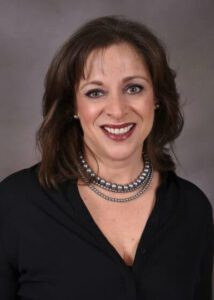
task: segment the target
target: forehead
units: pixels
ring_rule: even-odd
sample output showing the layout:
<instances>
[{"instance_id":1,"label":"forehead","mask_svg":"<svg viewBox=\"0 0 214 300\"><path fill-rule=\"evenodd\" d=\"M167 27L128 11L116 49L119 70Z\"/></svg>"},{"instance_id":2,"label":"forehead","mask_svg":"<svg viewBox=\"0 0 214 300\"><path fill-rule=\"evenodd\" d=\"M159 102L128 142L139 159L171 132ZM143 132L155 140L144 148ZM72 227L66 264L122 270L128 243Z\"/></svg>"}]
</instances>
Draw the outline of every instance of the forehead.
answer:
<instances>
[{"instance_id":1,"label":"forehead","mask_svg":"<svg viewBox=\"0 0 214 300\"><path fill-rule=\"evenodd\" d=\"M148 73L148 71L145 60L142 54L139 54L135 48L131 45L127 43L121 43L119 44L114 44L109 46L105 48L101 48L93 50L91 52L86 59L83 71L83 77L79 80L87 80L92 77L97 76L104 76L120 74L133 73Z\"/></svg>"}]
</instances>

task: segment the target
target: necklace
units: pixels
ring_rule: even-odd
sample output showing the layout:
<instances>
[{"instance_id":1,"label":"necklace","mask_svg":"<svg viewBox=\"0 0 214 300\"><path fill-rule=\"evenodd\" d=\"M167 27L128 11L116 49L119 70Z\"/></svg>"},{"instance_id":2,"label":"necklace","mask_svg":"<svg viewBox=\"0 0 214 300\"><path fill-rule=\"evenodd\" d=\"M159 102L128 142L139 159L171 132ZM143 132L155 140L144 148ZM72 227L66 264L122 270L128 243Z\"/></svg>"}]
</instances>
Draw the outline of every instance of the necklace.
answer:
<instances>
[{"instance_id":1,"label":"necklace","mask_svg":"<svg viewBox=\"0 0 214 300\"><path fill-rule=\"evenodd\" d=\"M106 184L108 182L97 176L96 175L91 169L88 165L83 158L82 154L80 157L81 161L82 168L79 170L81 176L83 180L93 192L97 194L100 197L106 200L114 202L127 202L135 199L139 197L147 190L151 183L153 176L153 170L152 165L149 159L148 160L148 156L144 155L147 161L147 166L146 170L149 170L145 172L146 162L143 164L145 165L143 170L138 177L132 184L134 185L134 188L128 189L124 188L124 186L129 186L129 184L124 185L120 185L111 183L108 183L112 185L120 186L123 188L119 191L114 188L111 190L109 185L107 189L106 186L103 181L103 184L98 184L97 181L104 180ZM107 195L102 192L97 188L96 189L96 185L100 187L101 188L106 189L110 191L123 193L132 191L138 189L139 189L139 191L133 195L129 197L121 198L112 197ZM145 173L143 182L141 177L141 182L138 182L135 186L134 184L143 173ZM86 170L90 169L90 171ZM92 177L92 181L91 183L91 179Z\"/></svg>"},{"instance_id":2,"label":"necklace","mask_svg":"<svg viewBox=\"0 0 214 300\"><path fill-rule=\"evenodd\" d=\"M123 184L112 183L96 175L86 162L82 155L80 155L80 159L81 165L83 168L85 174L89 181L98 186L109 191L117 193L125 193L133 191L147 184L149 178L149 174L152 166L150 161L147 155L143 153L144 166L143 170L141 172L138 176L133 182L122 185Z\"/></svg>"},{"instance_id":3,"label":"necklace","mask_svg":"<svg viewBox=\"0 0 214 300\"><path fill-rule=\"evenodd\" d=\"M127 202L135 199L139 197L147 190L150 185L153 176L153 172L151 172L150 176L149 174L149 179L146 185L140 189L137 193L129 197L121 198L111 197L106 195L100 191L92 184L88 184L88 187L99 196L104 199L109 201L116 202ZM84 177L82 177L83 179L84 181Z\"/></svg>"}]
</instances>

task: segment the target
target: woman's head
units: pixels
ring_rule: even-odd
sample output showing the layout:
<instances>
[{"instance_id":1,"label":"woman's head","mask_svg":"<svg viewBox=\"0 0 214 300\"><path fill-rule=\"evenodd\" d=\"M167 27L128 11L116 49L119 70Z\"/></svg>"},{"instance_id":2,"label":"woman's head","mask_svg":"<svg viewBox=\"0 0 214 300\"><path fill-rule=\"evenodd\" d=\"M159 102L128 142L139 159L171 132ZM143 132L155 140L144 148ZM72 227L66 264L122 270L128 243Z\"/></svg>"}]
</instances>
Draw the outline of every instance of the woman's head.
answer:
<instances>
[{"instance_id":1,"label":"woman's head","mask_svg":"<svg viewBox=\"0 0 214 300\"><path fill-rule=\"evenodd\" d=\"M138 166L140 167L139 161L142 156L144 142L150 132L153 125L155 106L155 98L153 86L150 74L144 60L130 44L123 42L111 45L104 49L97 49L92 51L86 61L84 74L76 88L76 113L78 114L80 123L84 133L84 143L87 147L84 155L87 161L93 164L93 159L90 159L92 151L98 161L112 162L121 161L125 164L136 161ZM87 149L90 149L90 154Z\"/></svg>"},{"instance_id":2,"label":"woman's head","mask_svg":"<svg viewBox=\"0 0 214 300\"><path fill-rule=\"evenodd\" d=\"M174 169L175 166L169 151L173 144L174 139L179 135L183 125L183 119L180 111L179 100L175 84L175 74L168 64L166 57L165 51L157 37L155 37L147 27L137 22L131 21L122 17L101 17L85 24L76 32L71 37L58 52L53 60L47 73L45 91L43 101L43 112L44 120L37 134L37 141L41 149L42 157L39 176L40 182L44 185L52 185L56 186L57 183L71 177L78 177L78 158L79 152L83 152L84 148L83 129L81 125L81 121L74 119L73 115L78 112L77 101L77 94L80 82L86 79L88 70L87 72L86 66L90 57L93 57L92 53L104 53L100 56L105 56L106 49L111 49L120 47L125 44L130 49L135 52L138 58L141 59L151 81L154 98L154 104L159 103L159 109L155 111L154 115L153 126L144 142L144 151L148 153L155 169L161 171ZM169 149L165 148L169 145Z\"/></svg>"}]
</instances>

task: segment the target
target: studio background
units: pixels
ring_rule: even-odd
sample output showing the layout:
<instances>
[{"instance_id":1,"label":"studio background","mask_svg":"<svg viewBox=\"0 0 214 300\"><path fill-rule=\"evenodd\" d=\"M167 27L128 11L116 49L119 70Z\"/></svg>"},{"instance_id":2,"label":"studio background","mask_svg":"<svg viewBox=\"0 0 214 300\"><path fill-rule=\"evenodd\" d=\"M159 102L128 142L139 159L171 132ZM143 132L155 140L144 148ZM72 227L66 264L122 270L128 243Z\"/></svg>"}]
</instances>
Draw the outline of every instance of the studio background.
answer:
<instances>
[{"instance_id":1,"label":"studio background","mask_svg":"<svg viewBox=\"0 0 214 300\"><path fill-rule=\"evenodd\" d=\"M176 150L180 163L177 174L197 184L205 193L214 206L214 147L213 130L214 94L213 82L214 74L214 0L188 0L184 1L172 0L123 0L107 0L78 1L60 0L0 0L0 89L1 93L0 102L0 180L20 169L28 167L39 161L39 154L35 149L35 133L42 119L41 114L41 105L43 90L43 83L45 75L52 58L56 51L69 36L83 23L95 17L114 14L121 14L142 22L149 26L164 42L167 47L171 66L177 71L177 83L185 116L185 125L182 133L176 143Z\"/></svg>"},{"instance_id":2,"label":"studio background","mask_svg":"<svg viewBox=\"0 0 214 300\"><path fill-rule=\"evenodd\" d=\"M185 117L185 123L183 131L176 143L176 151L180 162L177 173L181 176L197 184L206 193L214 208L214 141L213 136L214 90L213 86L214 70L214 0L208 0L121 0L80 0L76 1L62 0L0 0L0 89L1 93L0 102L0 181L10 174L20 169L28 167L39 161L40 157L35 148L35 133L42 119L41 104L43 92L43 83L45 75L52 58L56 51L69 36L83 23L95 17L114 14L121 14L142 22L149 26L164 42L167 47L171 66L177 71L177 84L180 95Z\"/></svg>"}]
</instances>

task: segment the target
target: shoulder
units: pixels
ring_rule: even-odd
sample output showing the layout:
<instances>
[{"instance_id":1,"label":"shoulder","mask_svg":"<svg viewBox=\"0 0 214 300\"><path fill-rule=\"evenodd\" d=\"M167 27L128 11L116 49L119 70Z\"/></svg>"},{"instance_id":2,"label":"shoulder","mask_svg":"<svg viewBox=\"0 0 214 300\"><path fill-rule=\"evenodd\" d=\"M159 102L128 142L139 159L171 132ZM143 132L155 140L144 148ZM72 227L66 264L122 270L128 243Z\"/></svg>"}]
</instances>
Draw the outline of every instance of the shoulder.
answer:
<instances>
[{"instance_id":1,"label":"shoulder","mask_svg":"<svg viewBox=\"0 0 214 300\"><path fill-rule=\"evenodd\" d=\"M28 168L23 169L13 173L12 174L8 176L0 182L0 191L3 192L8 191L12 189L19 190L25 189L28 186L25 184L35 180L36 171L39 165L39 163L36 164Z\"/></svg>"},{"instance_id":2,"label":"shoulder","mask_svg":"<svg viewBox=\"0 0 214 300\"><path fill-rule=\"evenodd\" d=\"M205 218L208 217L212 217L213 210L212 205L210 201L202 189L192 182L186 179L181 177L173 172L170 172L170 178L171 176L173 183L174 181L175 189L176 193L178 193L180 198L187 209L188 208L192 213L196 212L199 215Z\"/></svg>"},{"instance_id":3,"label":"shoulder","mask_svg":"<svg viewBox=\"0 0 214 300\"><path fill-rule=\"evenodd\" d=\"M39 164L36 164L32 166L31 167L20 170L10 175L0 182L0 208L1 214L6 213L12 208L13 208L17 205L21 205L21 204L30 190L31 190L36 180L36 171Z\"/></svg>"}]
</instances>

